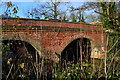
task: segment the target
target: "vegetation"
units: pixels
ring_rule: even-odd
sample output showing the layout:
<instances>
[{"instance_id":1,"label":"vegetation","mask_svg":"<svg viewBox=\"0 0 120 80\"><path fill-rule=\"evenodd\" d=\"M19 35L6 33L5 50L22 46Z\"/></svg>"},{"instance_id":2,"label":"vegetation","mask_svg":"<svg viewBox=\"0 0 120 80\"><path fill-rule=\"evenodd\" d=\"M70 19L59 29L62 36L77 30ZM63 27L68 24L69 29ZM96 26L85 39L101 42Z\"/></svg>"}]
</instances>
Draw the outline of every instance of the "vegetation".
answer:
<instances>
[{"instance_id":1,"label":"vegetation","mask_svg":"<svg viewBox=\"0 0 120 80\"><path fill-rule=\"evenodd\" d=\"M61 6L66 6L67 4L68 3L64 3L59 0L48 0L51 2L46 2L42 4L39 4L38 7L32 9L28 11L28 17L37 18L39 19L43 16L46 20L47 18L54 19L62 19L60 18L64 19L66 16L66 14L65 16L67 9L62 9L64 8Z\"/></svg>"},{"instance_id":2,"label":"vegetation","mask_svg":"<svg viewBox=\"0 0 120 80\"><path fill-rule=\"evenodd\" d=\"M4 14L0 15L3 17L18 17L17 14L17 13L19 10L17 5L15 5L11 2L5 2L0 5L5 5L6 7Z\"/></svg>"},{"instance_id":3,"label":"vegetation","mask_svg":"<svg viewBox=\"0 0 120 80\"><path fill-rule=\"evenodd\" d=\"M64 60L63 62L55 63L51 61L47 60L43 57L41 59L41 56L37 53L33 47L31 48L30 49L30 45L24 42L14 41L15 40L11 41L4 42L3 40L3 49L2 54L3 58L2 65L3 63L2 69L3 67L3 72L2 74L4 79L8 80L11 79L11 80L21 78L19 79L33 80L33 79L37 80L41 79L46 80L46 79L51 80L49 79L58 80L94 80L99 79L97 80L104 79L114 79L119 80L120 78L120 47L119 49L120 43L120 14L119 16L120 12L117 10L120 10L120 8L118 5L118 3L112 2L98 2L94 3L87 3L79 8L71 8L72 10L70 11L75 11L75 10L79 11L79 16L75 16L77 15L72 13L71 16L72 22L76 22L78 20L83 20L84 22L83 14L81 10L94 9L95 9L95 12L99 14L99 19L104 27L106 32L106 45L105 43L106 49L104 53L105 55L104 59L96 59L92 58L89 62L81 61L77 61L76 63L72 62L74 61L74 57L72 61L68 61ZM40 14L45 16L46 17L50 18L57 19L60 14L64 15L63 20L66 21L66 17L64 13L66 12L62 11L58 11L57 8L61 3L59 2L53 2L49 3L45 3L48 5L43 6L45 5L40 6L43 8ZM7 8L4 15L8 17L10 16L10 17L14 15L15 17L18 10L18 8L11 3L6 3L7 7ZM41 17L37 15L39 11L38 10L40 9L34 9L35 13L33 13L29 12L29 15L41 18ZM50 14L49 10L53 10L53 14ZM66 49L67 53L70 53L69 49ZM52 7L48 4L52 4L53 5ZM89 47L84 47L84 49L88 48ZM33 51L29 50L33 48ZM15 7L11 9L10 8L10 7ZM84 58L84 59L88 59L89 58ZM47 12L44 10L48 10ZM83 59L83 57L79 57L81 58ZM82 52L81 50L78 51ZM82 55L85 56L86 54ZM85 44L82 46L83 47ZM25 53L24 55L22 54ZM11 11L12 9L12 13Z\"/></svg>"}]
</instances>

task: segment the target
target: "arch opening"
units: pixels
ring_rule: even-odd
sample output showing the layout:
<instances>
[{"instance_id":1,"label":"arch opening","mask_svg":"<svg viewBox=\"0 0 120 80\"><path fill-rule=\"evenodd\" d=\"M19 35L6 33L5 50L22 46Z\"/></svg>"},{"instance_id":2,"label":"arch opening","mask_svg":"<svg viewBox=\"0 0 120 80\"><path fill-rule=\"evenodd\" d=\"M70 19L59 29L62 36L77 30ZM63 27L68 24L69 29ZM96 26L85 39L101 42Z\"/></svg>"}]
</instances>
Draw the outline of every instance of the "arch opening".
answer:
<instances>
[{"instance_id":1,"label":"arch opening","mask_svg":"<svg viewBox=\"0 0 120 80\"><path fill-rule=\"evenodd\" d=\"M65 62L75 63L76 64L78 62L82 62L80 61L87 63L85 62L90 62L91 50L91 43L89 39L87 38L79 38L75 40L74 40L69 44L68 44L62 52L61 55L61 62L62 64L65 60Z\"/></svg>"},{"instance_id":2,"label":"arch opening","mask_svg":"<svg viewBox=\"0 0 120 80\"><path fill-rule=\"evenodd\" d=\"M37 70L39 71L35 70L40 67L41 67L41 65L37 66L36 64L41 63L41 57L32 45L24 41L18 40L6 40L2 41L3 46L2 49L3 47L2 52L2 65L3 75L3 79L8 79L8 78L12 80L21 79L27 79L34 80L32 79L37 79L41 76L37 76L39 75L41 71Z\"/></svg>"}]
</instances>

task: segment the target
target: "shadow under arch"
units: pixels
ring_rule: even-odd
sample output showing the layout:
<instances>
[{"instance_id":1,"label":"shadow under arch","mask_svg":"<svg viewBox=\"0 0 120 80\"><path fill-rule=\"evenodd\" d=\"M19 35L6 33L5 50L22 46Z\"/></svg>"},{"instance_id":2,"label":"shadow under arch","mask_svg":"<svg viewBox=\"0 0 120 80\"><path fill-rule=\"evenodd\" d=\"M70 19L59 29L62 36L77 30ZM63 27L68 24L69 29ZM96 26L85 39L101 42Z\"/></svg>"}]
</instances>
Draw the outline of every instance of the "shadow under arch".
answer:
<instances>
[{"instance_id":1,"label":"shadow under arch","mask_svg":"<svg viewBox=\"0 0 120 80\"><path fill-rule=\"evenodd\" d=\"M76 35L78 36L74 36L70 38L68 38L68 40L66 42L61 48L58 53L61 54L63 50L64 50L67 45L68 45L73 41L80 38L85 38L89 39L91 43L91 47L93 48L95 46L99 46L99 45L95 40L88 36L82 35Z\"/></svg>"},{"instance_id":2,"label":"shadow under arch","mask_svg":"<svg viewBox=\"0 0 120 80\"><path fill-rule=\"evenodd\" d=\"M64 61L68 62L77 63L79 61L90 62L91 50L91 43L89 39L87 38L79 38L74 40L70 43L69 43L61 53L61 60L60 58L61 62L62 64Z\"/></svg>"},{"instance_id":3,"label":"shadow under arch","mask_svg":"<svg viewBox=\"0 0 120 80\"><path fill-rule=\"evenodd\" d=\"M44 49L42 45L38 42L24 35L18 34L14 34L10 35L12 34L8 34L6 35L2 35L2 40L18 40L26 42L33 46L40 56L43 56L44 50L42 49Z\"/></svg>"},{"instance_id":4,"label":"shadow under arch","mask_svg":"<svg viewBox=\"0 0 120 80\"><path fill-rule=\"evenodd\" d=\"M100 58L101 56L100 57L100 53L102 50L100 44L96 42L97 41L92 38L92 37L84 35L77 35L75 36L74 36L70 38L69 37L67 41L66 39L66 43L64 43L64 44L58 52L59 55L61 55L61 54L66 47L73 41L81 38L85 38L89 40L91 44L91 58ZM95 57L97 56L94 56L98 54L95 54L94 48L95 49L99 50L96 52L99 52L99 56Z\"/></svg>"},{"instance_id":5,"label":"shadow under arch","mask_svg":"<svg viewBox=\"0 0 120 80\"><path fill-rule=\"evenodd\" d=\"M19 57L20 55L22 55L23 52L27 53L27 54L23 54L23 56L22 57L20 57L20 59L22 59L22 60L19 60L19 61L15 60L15 62L14 63L18 62L17 63L20 62L19 66L17 66L17 68L21 66L25 66L25 64L21 64L25 62L29 62L30 64L29 63L27 67L28 69L25 69L28 70L30 66L31 67L31 66L34 66L34 70L33 71L31 71L32 69L29 71L26 72L27 75L30 73L27 73L27 72L32 72L30 74L33 74L32 76L29 75L29 76L25 77L21 75L16 75L16 77L15 78L9 77L12 78L11 80L15 79L15 78L18 78L19 79L19 77L18 76L21 76L22 77L22 79L25 79L29 77L29 80L36 80L36 79L41 79L44 80L44 79L46 80L47 77L49 79L49 76L51 78L51 74L48 73L48 70L49 70L47 66L50 66L48 64L45 63L49 63L49 61L48 62L46 62L46 58L45 58L45 55L43 54L44 53L43 48L39 42L36 41L27 37L25 35L20 35L20 34L12 34L12 35L8 34L8 35L4 35L2 36L2 41L5 45L7 45L7 43L12 43L12 44L16 45L13 50L15 53L20 53L19 56L18 56L18 54L16 54L17 56L16 57ZM32 62L31 59L29 59L31 56L30 57L28 53L32 53L32 57L33 57ZM6 60L6 62L5 62L7 66L7 60L11 60L11 58L9 58ZM20 49L18 51L16 51L17 49L16 47L20 47ZM35 71L39 71L34 74ZM26 52L26 49L27 49L28 53ZM37 65L40 65L37 67ZM23 45L22 43L24 43ZM31 51L31 49L33 50ZM25 57L26 55L27 57ZM42 66L43 68L41 68ZM35 70L35 68L37 69ZM39 70L37 70L39 68ZM37 64L36 61L37 61ZM8 73L9 71L7 72ZM22 46L24 46L22 47ZM25 59L25 58L27 58ZM22 45L21 44L22 44ZM33 48L33 49L32 48ZM11 52L10 52L11 53ZM13 52L12 52L13 53ZM37 54L36 54L37 53ZM37 57L37 58L36 58ZM19 59L19 58L18 58ZM35 63L35 64L34 63ZM36 65L36 66L35 65ZM44 66L44 67L43 66ZM35 71L34 70L35 70ZM7 74L6 75L7 75ZM21 79L21 78L20 79Z\"/></svg>"},{"instance_id":6,"label":"shadow under arch","mask_svg":"<svg viewBox=\"0 0 120 80\"><path fill-rule=\"evenodd\" d=\"M37 79L36 74L37 71L34 69L38 68L36 66L37 63L40 63L41 59L38 53L32 45L24 41L18 40L4 40L2 41L3 45L2 60L3 79L9 80L8 79L12 80L21 79L19 80L24 79L28 79L32 80L33 79Z\"/></svg>"}]
</instances>

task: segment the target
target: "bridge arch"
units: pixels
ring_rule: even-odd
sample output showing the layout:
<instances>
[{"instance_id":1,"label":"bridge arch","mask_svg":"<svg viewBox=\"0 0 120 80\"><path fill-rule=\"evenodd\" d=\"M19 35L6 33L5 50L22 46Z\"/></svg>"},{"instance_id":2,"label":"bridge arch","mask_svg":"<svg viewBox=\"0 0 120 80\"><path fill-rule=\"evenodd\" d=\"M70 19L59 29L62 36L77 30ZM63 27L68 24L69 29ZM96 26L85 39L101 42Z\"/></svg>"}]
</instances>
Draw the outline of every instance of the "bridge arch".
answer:
<instances>
[{"instance_id":1,"label":"bridge arch","mask_svg":"<svg viewBox=\"0 0 120 80\"><path fill-rule=\"evenodd\" d=\"M66 47L75 40L80 39L84 38L83 39L85 38L89 40L90 41L91 49L91 56L89 57L94 58L100 58L101 57L100 53L101 55L101 46L98 42L97 44L97 41L89 36L83 35L79 35L75 36L68 38L66 42L62 47L60 50L59 54L61 55L61 54Z\"/></svg>"},{"instance_id":2,"label":"bridge arch","mask_svg":"<svg viewBox=\"0 0 120 80\"><path fill-rule=\"evenodd\" d=\"M18 34L12 34L11 36L10 34L4 35L2 36L2 42L3 44L8 45L6 43L12 42L13 45L12 45L13 47L9 47L10 49L8 52L7 51L4 51L4 54L2 55L3 56L3 64L5 64L3 65L4 67L3 67L3 70L4 72L7 75L7 74L9 71L5 71L7 69L7 70L10 70L8 69L10 65L10 66L13 65L14 66L14 69L11 70L16 71L17 74L16 75L15 74L13 78L11 76L9 76L10 79L20 79L23 78L21 75L24 75L27 76L28 78L36 79L36 75L35 72L34 72L35 66L37 70L38 67L36 67L37 64L42 63L42 60L45 58L42 58L43 57L43 52L42 51L43 49L42 49L41 44L32 39L31 39L25 35L20 35L20 34L18 35ZM37 76L37 78L42 78L43 76L45 76L45 73L43 73L45 71L39 70L37 71L38 74L40 74L40 72L42 72L41 74L41 76ZM14 46L14 42L17 43L17 45L15 44L15 46ZM21 47L21 44L19 44L19 42L22 43L22 47ZM3 77L3 79L6 79L6 76ZM16 69L19 69L19 71L16 71ZM16 47L19 47L19 48L16 48ZM11 63L8 63L8 61ZM21 71L21 73L18 72ZM14 72L10 74L13 74ZM26 46L26 44L28 45ZM39 67L41 67L41 65ZM15 48L12 48L15 47ZM46 65L43 65L46 66ZM23 74L26 73L26 74ZM29 48L31 48L29 49ZM27 53L27 52L29 52ZM8 53L10 53L8 54ZM24 54L24 53L26 53ZM32 53L34 53L32 54ZM35 63L37 63L35 64ZM25 43L25 44L24 43ZM10 44L11 45L11 44ZM24 44L24 45L23 44ZM31 50L31 51L30 51ZM7 58L6 58L7 57ZM29 66L30 65L30 66ZM46 68L46 67L45 67ZM47 70L47 69L46 69ZM41 76L42 76L42 77Z\"/></svg>"},{"instance_id":3,"label":"bridge arch","mask_svg":"<svg viewBox=\"0 0 120 80\"><path fill-rule=\"evenodd\" d=\"M11 34L13 35L9 34L4 34L3 36L2 34L2 38L3 42L5 40L18 40L23 41L28 43L32 46L33 46L40 56L44 56L43 55L44 51L43 53L44 49L43 51L43 46L38 42L30 38L25 35L19 34Z\"/></svg>"}]
</instances>

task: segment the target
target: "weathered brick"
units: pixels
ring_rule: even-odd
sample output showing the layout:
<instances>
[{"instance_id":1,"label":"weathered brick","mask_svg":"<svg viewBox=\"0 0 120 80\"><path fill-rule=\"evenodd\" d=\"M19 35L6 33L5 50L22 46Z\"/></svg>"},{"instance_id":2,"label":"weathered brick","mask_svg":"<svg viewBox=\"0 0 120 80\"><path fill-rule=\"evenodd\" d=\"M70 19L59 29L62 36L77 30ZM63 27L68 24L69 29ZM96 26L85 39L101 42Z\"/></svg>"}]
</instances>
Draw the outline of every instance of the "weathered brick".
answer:
<instances>
[{"instance_id":1,"label":"weathered brick","mask_svg":"<svg viewBox=\"0 0 120 80\"><path fill-rule=\"evenodd\" d=\"M52 55L49 56L56 58L55 57L53 54L56 52L57 53L61 53L64 48L73 40L84 37L90 39L93 44L90 45L94 46L98 46L100 47L101 51L100 51L102 54L103 50L101 48L103 48L105 44L105 33L103 33L103 27L101 26L96 26L84 24L77 23L61 22L55 22L44 20L25 19L17 18L3 18L2 23L2 24L6 24L3 26L3 30L6 26L8 30L3 31L3 34L4 40L8 39L8 38L12 37L14 38L10 38L13 39L15 38L13 36L9 36L7 39L5 36L9 35L22 34L22 36L26 36L25 37L35 41L41 44L43 49L45 54L47 55L48 53ZM15 25L17 29L8 31L12 25ZM30 27L24 27L26 26L32 26ZM54 32L53 32L54 30L58 30ZM61 30L57 29L60 28L61 28ZM74 31L75 28L76 31ZM68 31L63 31L66 30ZM20 33L23 32L25 33ZM73 30L71 30L72 28ZM34 45L36 45L35 43ZM39 30L36 30L37 29ZM82 30L83 29L85 30Z\"/></svg>"}]
</instances>

